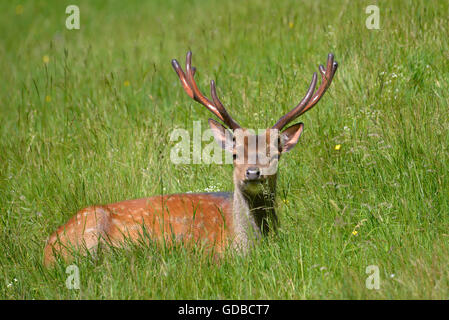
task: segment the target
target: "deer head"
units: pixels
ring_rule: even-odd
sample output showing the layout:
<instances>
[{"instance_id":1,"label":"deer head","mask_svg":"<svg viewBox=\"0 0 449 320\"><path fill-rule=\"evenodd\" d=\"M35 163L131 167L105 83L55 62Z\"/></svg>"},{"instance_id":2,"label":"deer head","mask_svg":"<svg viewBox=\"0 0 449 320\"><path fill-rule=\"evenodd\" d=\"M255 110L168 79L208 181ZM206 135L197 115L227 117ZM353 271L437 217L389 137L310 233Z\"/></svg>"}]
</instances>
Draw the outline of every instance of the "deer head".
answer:
<instances>
[{"instance_id":1,"label":"deer head","mask_svg":"<svg viewBox=\"0 0 449 320\"><path fill-rule=\"evenodd\" d=\"M192 54L189 50L186 59L186 73L181 67L176 59L172 60L172 65L181 81L184 89L191 98L203 105L220 119L225 125L209 118L209 126L213 131L215 139L220 146L233 154L234 162L234 184L243 194L250 195L259 194L267 184L272 190L275 186L278 160L282 154L291 150L297 143L304 127L303 123L297 123L283 130L286 125L316 105L330 85L338 66L334 59L333 53L328 55L326 68L320 64L319 69L322 79L321 86L315 91L317 80L317 72L313 74L312 80L306 94L296 107L280 118L274 126L258 133L241 127L228 113L219 99L216 92L215 82L211 80L211 93L212 101L201 93L194 79L196 69L191 64Z\"/></svg>"}]
</instances>

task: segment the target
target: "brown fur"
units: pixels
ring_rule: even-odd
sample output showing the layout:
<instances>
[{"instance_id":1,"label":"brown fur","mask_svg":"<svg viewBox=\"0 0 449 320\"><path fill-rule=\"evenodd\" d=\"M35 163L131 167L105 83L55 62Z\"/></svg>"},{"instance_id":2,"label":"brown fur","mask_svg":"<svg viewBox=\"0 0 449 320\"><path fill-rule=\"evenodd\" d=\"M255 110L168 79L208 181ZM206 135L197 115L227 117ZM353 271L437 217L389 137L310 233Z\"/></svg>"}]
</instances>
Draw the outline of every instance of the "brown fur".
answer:
<instances>
[{"instance_id":1,"label":"brown fur","mask_svg":"<svg viewBox=\"0 0 449 320\"><path fill-rule=\"evenodd\" d=\"M66 258L71 258L71 249L94 251L100 242L107 241L114 246L124 245L125 237L135 242L142 237L145 230L153 239L170 241L174 239L199 241L204 239L209 245L213 244L216 251L220 252L226 245L225 240L232 229L232 195L225 193L201 193L197 194L176 194L124 201L107 205L89 207L81 210L65 224L57 229L48 239L44 252L44 265L51 265L55 260L54 252Z\"/></svg>"}]
</instances>

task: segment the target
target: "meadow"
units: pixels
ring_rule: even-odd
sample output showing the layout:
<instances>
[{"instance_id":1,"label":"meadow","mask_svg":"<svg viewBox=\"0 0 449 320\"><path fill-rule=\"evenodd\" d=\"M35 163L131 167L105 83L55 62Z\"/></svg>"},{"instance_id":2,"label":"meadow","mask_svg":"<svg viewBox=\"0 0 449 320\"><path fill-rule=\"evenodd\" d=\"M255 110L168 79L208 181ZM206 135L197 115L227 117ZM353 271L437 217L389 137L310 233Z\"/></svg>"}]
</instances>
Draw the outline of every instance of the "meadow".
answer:
<instances>
[{"instance_id":1,"label":"meadow","mask_svg":"<svg viewBox=\"0 0 449 320\"><path fill-rule=\"evenodd\" d=\"M449 299L449 44L448 1L377 1L373 0L299 1L199 1L46 1L0 1L0 207L0 299ZM199 87L208 94L210 79L216 79L219 96L233 117L248 128L266 128L297 104L304 95L313 74L332 51L339 66L331 87L317 106L299 119L306 125L299 144L280 161L277 196L280 230L266 239L246 257L229 256L218 265L200 253L178 248L135 247L103 253L96 259L78 257L75 262L80 271L80 290L66 288L66 263L47 270L41 263L46 237L83 207L166 193L232 190L232 165L201 164L175 165L170 160L170 134L175 127L192 131L193 121L200 121L204 129L211 114L185 94L170 63L174 57L184 64L186 51L192 50ZM65 8L71 4L80 6L80 30L67 30ZM380 30L366 28L367 5L379 6ZM379 269L380 289L366 288L368 266L375 266Z\"/></svg>"}]
</instances>

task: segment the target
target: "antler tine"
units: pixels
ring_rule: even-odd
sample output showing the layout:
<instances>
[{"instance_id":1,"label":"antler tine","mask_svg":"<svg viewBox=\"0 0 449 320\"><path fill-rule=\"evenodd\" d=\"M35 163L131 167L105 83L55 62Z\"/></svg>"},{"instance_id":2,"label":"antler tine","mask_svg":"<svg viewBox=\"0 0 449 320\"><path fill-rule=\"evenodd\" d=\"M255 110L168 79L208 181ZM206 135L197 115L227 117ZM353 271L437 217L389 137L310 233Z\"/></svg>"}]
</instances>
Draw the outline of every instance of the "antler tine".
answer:
<instances>
[{"instance_id":1,"label":"antler tine","mask_svg":"<svg viewBox=\"0 0 449 320\"><path fill-rule=\"evenodd\" d=\"M320 64L320 70L322 77L322 82L320 86L315 94L308 104L298 115L299 116L303 114L307 111L311 109L322 97L329 87L333 79L335 73L338 67L338 63L334 61L334 57L331 52L328 57L326 69Z\"/></svg>"},{"instance_id":2,"label":"antler tine","mask_svg":"<svg viewBox=\"0 0 449 320\"><path fill-rule=\"evenodd\" d=\"M217 96L215 82L214 80L211 80L211 94L214 104L224 118L223 120L230 128L234 130L235 129L241 128L239 124L230 116Z\"/></svg>"},{"instance_id":3,"label":"antler tine","mask_svg":"<svg viewBox=\"0 0 449 320\"><path fill-rule=\"evenodd\" d=\"M194 75L196 70L191 64L191 60L192 54L190 50L186 57L186 74L182 69L176 59L172 60L172 65L178 75L180 79L184 89L188 95L196 101L203 105L214 114L227 125L232 129L241 128L232 118L227 112L223 105L218 98L216 92L215 84L212 80L211 85L211 91L214 102L212 102L206 97L202 94L197 85L194 79Z\"/></svg>"},{"instance_id":4,"label":"antler tine","mask_svg":"<svg viewBox=\"0 0 449 320\"><path fill-rule=\"evenodd\" d=\"M218 110L209 99L202 95L197 86L193 78L193 76L196 70L194 67L191 67L191 52L189 51L186 58L186 74L184 72L176 59L172 59L172 65L180 79L182 85L187 94L193 99L198 102L202 104L209 110L217 116L220 120L224 121L222 116Z\"/></svg>"},{"instance_id":5,"label":"antler tine","mask_svg":"<svg viewBox=\"0 0 449 320\"><path fill-rule=\"evenodd\" d=\"M173 59L171 63L180 80L183 87L187 94L193 99L195 99L193 91L190 87L189 83L187 82L185 74L181 67L176 59Z\"/></svg>"},{"instance_id":6,"label":"antler tine","mask_svg":"<svg viewBox=\"0 0 449 320\"><path fill-rule=\"evenodd\" d=\"M317 80L317 76L316 71L313 75L311 83L306 94L296 107L279 119L277 123L273 126L273 129L276 129L281 130L284 126L295 118L297 117L297 115L311 99L316 86Z\"/></svg>"},{"instance_id":7,"label":"antler tine","mask_svg":"<svg viewBox=\"0 0 449 320\"><path fill-rule=\"evenodd\" d=\"M197 69L191 66L192 53L193 52L189 51L186 56L186 72L187 80L194 94L194 99L205 106L221 120L224 121L224 119L220 112L214 104L207 98L202 94L197 85L195 80L194 79L194 74L196 70Z\"/></svg>"},{"instance_id":8,"label":"antler tine","mask_svg":"<svg viewBox=\"0 0 449 320\"><path fill-rule=\"evenodd\" d=\"M326 91L330 85L333 79L335 73L338 67L338 63L334 61L334 57L332 53L329 53L327 61L326 69L320 64L319 69L322 79L321 83L317 91L312 95L315 88L316 80L316 72L313 78L312 83L306 95L297 106L288 113L281 118L273 127L275 129L281 130L284 126L293 120L312 108L319 101ZM312 90L312 85L315 80L315 83ZM306 99L309 95L310 93L310 98Z\"/></svg>"}]
</instances>

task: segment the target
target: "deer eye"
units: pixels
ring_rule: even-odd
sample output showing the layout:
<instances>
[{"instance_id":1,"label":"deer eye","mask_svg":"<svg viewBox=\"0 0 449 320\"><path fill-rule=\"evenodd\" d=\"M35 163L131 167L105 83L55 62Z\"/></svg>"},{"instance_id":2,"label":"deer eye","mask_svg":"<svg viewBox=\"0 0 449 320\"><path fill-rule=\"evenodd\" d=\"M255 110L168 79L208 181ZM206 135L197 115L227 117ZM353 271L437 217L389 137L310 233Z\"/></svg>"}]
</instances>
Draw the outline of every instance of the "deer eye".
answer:
<instances>
[{"instance_id":1,"label":"deer eye","mask_svg":"<svg viewBox=\"0 0 449 320\"><path fill-rule=\"evenodd\" d=\"M236 160L237 158L237 154L234 153L233 155L233 159Z\"/></svg>"}]
</instances>

